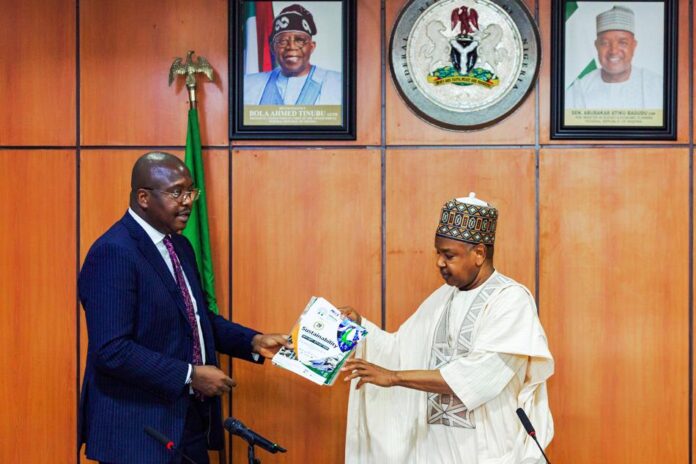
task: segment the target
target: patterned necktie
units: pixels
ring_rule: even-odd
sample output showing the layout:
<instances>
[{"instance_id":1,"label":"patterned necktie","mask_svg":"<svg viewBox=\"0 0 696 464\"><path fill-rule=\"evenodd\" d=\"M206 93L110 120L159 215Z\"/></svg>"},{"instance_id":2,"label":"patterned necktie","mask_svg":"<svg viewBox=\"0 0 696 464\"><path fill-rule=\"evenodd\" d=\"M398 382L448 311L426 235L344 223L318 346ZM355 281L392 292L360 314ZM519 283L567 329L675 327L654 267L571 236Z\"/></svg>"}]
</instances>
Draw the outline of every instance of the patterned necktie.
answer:
<instances>
[{"instance_id":1,"label":"patterned necktie","mask_svg":"<svg viewBox=\"0 0 696 464\"><path fill-rule=\"evenodd\" d=\"M172 241L167 235L163 240L172 262L176 282L182 295L184 301L187 317L193 336L193 351L192 364L197 365L202 365L202 359L201 346L199 337L198 326L195 315L195 311L188 288L187 288L182 267L174 248Z\"/></svg>"}]
</instances>

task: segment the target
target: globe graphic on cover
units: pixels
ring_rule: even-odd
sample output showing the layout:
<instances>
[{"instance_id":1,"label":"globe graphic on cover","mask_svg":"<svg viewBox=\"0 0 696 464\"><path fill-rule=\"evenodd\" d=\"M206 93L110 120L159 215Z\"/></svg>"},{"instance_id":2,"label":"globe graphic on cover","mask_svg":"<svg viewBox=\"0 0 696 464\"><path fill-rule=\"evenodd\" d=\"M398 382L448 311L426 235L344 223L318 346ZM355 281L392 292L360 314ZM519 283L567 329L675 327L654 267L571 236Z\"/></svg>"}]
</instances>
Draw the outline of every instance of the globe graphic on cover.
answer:
<instances>
[{"instance_id":1,"label":"globe graphic on cover","mask_svg":"<svg viewBox=\"0 0 696 464\"><path fill-rule=\"evenodd\" d=\"M341 351L344 352L352 350L360 340L360 330L348 321L342 321L339 325L337 332L337 342Z\"/></svg>"}]
</instances>

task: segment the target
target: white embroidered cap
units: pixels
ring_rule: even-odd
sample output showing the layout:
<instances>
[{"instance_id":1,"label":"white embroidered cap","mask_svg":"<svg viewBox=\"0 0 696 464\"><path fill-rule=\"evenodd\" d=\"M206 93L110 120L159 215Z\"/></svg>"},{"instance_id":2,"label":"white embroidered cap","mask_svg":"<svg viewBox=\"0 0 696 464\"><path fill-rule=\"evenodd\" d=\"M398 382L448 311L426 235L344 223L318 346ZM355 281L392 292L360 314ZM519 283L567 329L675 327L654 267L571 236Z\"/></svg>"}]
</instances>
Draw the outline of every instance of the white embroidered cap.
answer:
<instances>
[{"instance_id":1,"label":"white embroidered cap","mask_svg":"<svg viewBox=\"0 0 696 464\"><path fill-rule=\"evenodd\" d=\"M623 6L614 6L613 8L598 15L596 21L597 34L611 30L621 30L633 33L635 32L635 16L632 10Z\"/></svg>"},{"instance_id":2,"label":"white embroidered cap","mask_svg":"<svg viewBox=\"0 0 696 464\"><path fill-rule=\"evenodd\" d=\"M488 203L477 198L473 192L467 197L457 198L450 200L443 205L436 235L447 238L475 244L479 243L494 245L498 214L497 209Z\"/></svg>"}]
</instances>

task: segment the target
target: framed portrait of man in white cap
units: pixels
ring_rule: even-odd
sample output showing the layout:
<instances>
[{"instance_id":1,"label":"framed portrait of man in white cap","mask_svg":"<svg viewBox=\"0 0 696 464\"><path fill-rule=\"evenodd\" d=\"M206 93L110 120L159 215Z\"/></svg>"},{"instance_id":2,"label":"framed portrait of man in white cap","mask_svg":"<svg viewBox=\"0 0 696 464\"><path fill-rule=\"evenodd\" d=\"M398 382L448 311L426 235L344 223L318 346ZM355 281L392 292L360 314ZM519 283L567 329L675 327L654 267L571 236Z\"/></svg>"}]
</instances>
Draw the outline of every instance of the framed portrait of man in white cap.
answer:
<instances>
[{"instance_id":1,"label":"framed portrait of man in white cap","mask_svg":"<svg viewBox=\"0 0 696 464\"><path fill-rule=\"evenodd\" d=\"M552 30L552 139L674 139L676 135L676 68L677 26L676 15L678 4L677 0L651 1L564 1L554 2Z\"/></svg>"},{"instance_id":2,"label":"framed portrait of man in white cap","mask_svg":"<svg viewBox=\"0 0 696 464\"><path fill-rule=\"evenodd\" d=\"M313 0L295 1L241 0L230 3L230 85L231 139L355 139L355 134L355 0Z\"/></svg>"}]
</instances>

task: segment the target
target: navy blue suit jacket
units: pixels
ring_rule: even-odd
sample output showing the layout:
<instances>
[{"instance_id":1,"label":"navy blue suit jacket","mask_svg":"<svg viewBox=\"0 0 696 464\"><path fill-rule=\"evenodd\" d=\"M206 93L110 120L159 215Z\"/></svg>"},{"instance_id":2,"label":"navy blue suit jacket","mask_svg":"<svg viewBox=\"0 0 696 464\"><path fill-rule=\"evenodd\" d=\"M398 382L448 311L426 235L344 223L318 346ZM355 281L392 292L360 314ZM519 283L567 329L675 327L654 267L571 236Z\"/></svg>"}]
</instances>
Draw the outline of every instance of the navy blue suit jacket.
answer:
<instances>
[{"instance_id":1,"label":"navy blue suit jacket","mask_svg":"<svg viewBox=\"0 0 696 464\"><path fill-rule=\"evenodd\" d=\"M78 447L85 442L87 457L101 461L123 463L168 463L172 456L163 446L144 433L144 426L151 426L179 444L190 399L188 386L184 385L192 355L192 333L186 316L183 298L174 278L153 242L140 225L128 213L93 244L87 255L78 279L79 295L85 311L89 338L87 360L80 403ZM205 346L206 364L217 365L216 350L251 362L251 340L257 332L226 320L207 309L191 245L184 236L174 235L172 241L197 303ZM211 414L211 426L208 434L209 448L220 449L224 443L221 415L220 398L205 399Z\"/></svg>"}]
</instances>

